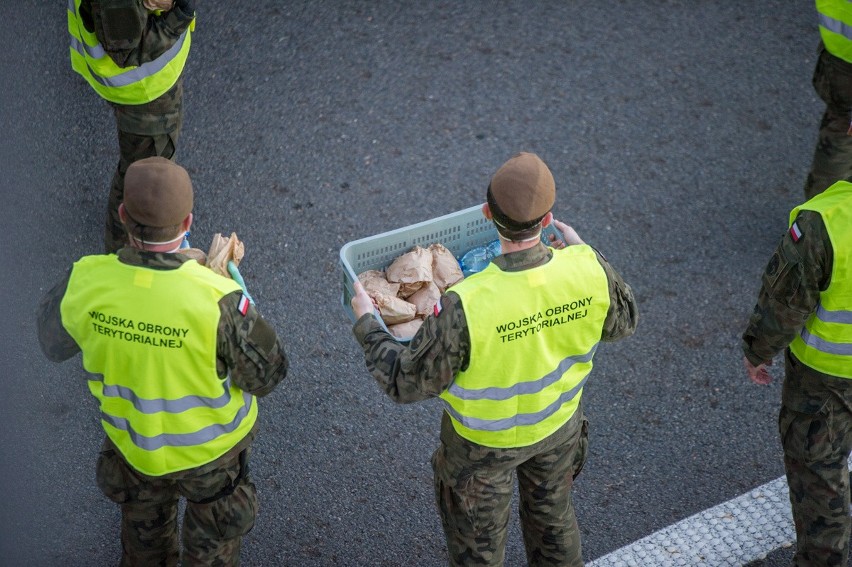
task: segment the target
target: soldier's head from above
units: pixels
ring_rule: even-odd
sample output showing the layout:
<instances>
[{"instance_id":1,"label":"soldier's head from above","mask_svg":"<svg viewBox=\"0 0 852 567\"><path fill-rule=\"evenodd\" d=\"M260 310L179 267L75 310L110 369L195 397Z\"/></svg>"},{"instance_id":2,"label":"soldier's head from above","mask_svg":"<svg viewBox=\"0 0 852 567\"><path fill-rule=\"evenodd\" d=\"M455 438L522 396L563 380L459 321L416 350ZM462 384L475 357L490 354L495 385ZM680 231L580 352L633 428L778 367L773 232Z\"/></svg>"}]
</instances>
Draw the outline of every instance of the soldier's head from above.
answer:
<instances>
[{"instance_id":1,"label":"soldier's head from above","mask_svg":"<svg viewBox=\"0 0 852 567\"><path fill-rule=\"evenodd\" d=\"M163 157L151 157L134 162L127 169L124 184L124 199L119 208L119 215L126 228L132 246L150 248L175 248L179 246L192 221L193 189L189 175L183 167Z\"/></svg>"},{"instance_id":2,"label":"soldier's head from above","mask_svg":"<svg viewBox=\"0 0 852 567\"><path fill-rule=\"evenodd\" d=\"M536 154L522 152L513 156L498 169L492 177L487 190L485 210L487 216L495 223L498 233L505 239L518 242L532 240L539 237L542 227L542 222L552 209L555 199L555 184L553 176L546 164Z\"/></svg>"}]
</instances>

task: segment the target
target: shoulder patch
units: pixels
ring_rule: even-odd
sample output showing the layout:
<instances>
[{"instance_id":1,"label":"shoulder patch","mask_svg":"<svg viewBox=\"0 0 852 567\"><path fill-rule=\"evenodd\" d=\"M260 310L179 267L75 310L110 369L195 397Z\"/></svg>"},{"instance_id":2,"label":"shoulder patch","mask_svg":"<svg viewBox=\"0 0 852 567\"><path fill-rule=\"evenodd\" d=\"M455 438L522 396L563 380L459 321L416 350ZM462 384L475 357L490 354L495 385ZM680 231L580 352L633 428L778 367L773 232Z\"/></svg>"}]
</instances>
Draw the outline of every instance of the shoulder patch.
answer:
<instances>
[{"instance_id":1,"label":"shoulder patch","mask_svg":"<svg viewBox=\"0 0 852 567\"><path fill-rule=\"evenodd\" d=\"M248 298L245 294L241 294L240 299L238 303L238 310L241 315L245 317L249 308L250 302Z\"/></svg>"},{"instance_id":2,"label":"shoulder patch","mask_svg":"<svg viewBox=\"0 0 852 567\"><path fill-rule=\"evenodd\" d=\"M442 310L442 304L440 298L437 303L434 305L433 309L433 313L436 318L441 312Z\"/></svg>"},{"instance_id":3,"label":"shoulder patch","mask_svg":"<svg viewBox=\"0 0 852 567\"><path fill-rule=\"evenodd\" d=\"M796 222L795 222L790 226L789 232L794 243L798 242L805 237L804 235Z\"/></svg>"}]
</instances>

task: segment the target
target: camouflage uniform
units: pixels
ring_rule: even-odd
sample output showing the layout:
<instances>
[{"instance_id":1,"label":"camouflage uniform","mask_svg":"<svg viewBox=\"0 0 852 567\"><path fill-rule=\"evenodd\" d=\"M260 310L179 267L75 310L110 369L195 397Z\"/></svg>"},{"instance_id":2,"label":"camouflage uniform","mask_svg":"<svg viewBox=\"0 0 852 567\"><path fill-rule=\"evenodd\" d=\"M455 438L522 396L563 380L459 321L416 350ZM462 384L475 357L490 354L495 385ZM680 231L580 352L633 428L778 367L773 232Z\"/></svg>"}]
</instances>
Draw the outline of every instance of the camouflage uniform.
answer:
<instances>
[{"instance_id":1,"label":"camouflage uniform","mask_svg":"<svg viewBox=\"0 0 852 567\"><path fill-rule=\"evenodd\" d=\"M796 223L803 235L796 243L788 232L783 236L764 273L757 303L743 337L743 352L753 365L770 362L776 353L785 348L785 375L779 419L779 428L797 537L797 551L792 565L799 566L847 565L851 520L849 514L850 498L847 460L852 450L852 381L818 372L799 361L787 347L816 308L822 291L827 289L832 272L833 256L832 245L820 215L805 209L798 214Z\"/></svg>"},{"instance_id":2,"label":"camouflage uniform","mask_svg":"<svg viewBox=\"0 0 852 567\"><path fill-rule=\"evenodd\" d=\"M122 565L178 565L179 557L176 519L179 499L182 495L187 501L182 531L184 565L238 565L241 539L253 527L257 504L255 489L248 473L250 446L255 434L254 430L223 456L203 466L158 477L143 475L131 467L108 438L103 443L97 466L97 484L107 497L122 506ZM288 360L282 344L271 327L251 306L244 317L237 309L242 293L237 291L221 297L217 339L217 371L220 377L230 376L233 383L243 390L259 397L269 394L287 374ZM64 328L59 309L68 284L67 276L45 295L38 309L37 320L39 341L46 356L53 361L64 361L81 350ZM188 258L181 254L143 252L132 248L123 248L118 253L119 259L126 264L158 270L176 269Z\"/></svg>"},{"instance_id":3,"label":"camouflage uniform","mask_svg":"<svg viewBox=\"0 0 852 567\"><path fill-rule=\"evenodd\" d=\"M852 136L848 135L852 127L852 64L831 54L821 42L819 56L813 76L813 85L817 93L826 105L819 129L818 140L814 154L811 168L804 187L805 198L809 199L822 192L838 180L852 180Z\"/></svg>"},{"instance_id":4,"label":"camouflage uniform","mask_svg":"<svg viewBox=\"0 0 852 567\"><path fill-rule=\"evenodd\" d=\"M106 252L115 252L127 243L127 238L117 212L118 206L123 200L124 177L128 166L135 161L148 157L159 156L174 160L183 117L183 82L179 79L173 87L155 100L139 105L110 104L113 108L116 120L120 153L119 161L111 182L106 213L104 243ZM93 0L82 0L80 11L87 28L93 29L108 55L121 67L137 66L155 59L172 47L194 18L194 1L187 3L189 7L185 11L177 5L171 10L160 15L148 13L141 1L137 2L141 16L146 22L143 35L133 41L111 42L106 40L103 28L114 24L102 21L101 10L93 9ZM100 7L116 0L99 0Z\"/></svg>"},{"instance_id":5,"label":"camouflage uniform","mask_svg":"<svg viewBox=\"0 0 852 567\"><path fill-rule=\"evenodd\" d=\"M588 438L588 425L581 407L556 433L533 445L521 448L499 449L481 446L458 435L445 411L442 422L441 443L432 458L436 502L442 520L451 565L502 565L515 470L518 476L521 520L529 565L582 565L580 538L571 497L573 482L585 463ZM402 345L384 330L373 315L365 315L356 322L353 332L364 350L367 368L390 398L402 404L438 396L468 364L471 346L464 311L459 297L450 291L441 297L441 313L427 318L409 345ZM610 341L629 336L635 329L638 317L632 290L599 254L598 259L607 275L611 303L601 335L602 340ZM494 261L503 271L519 271L542 265L552 258L551 249L539 244L529 249L499 256Z\"/></svg>"}]
</instances>

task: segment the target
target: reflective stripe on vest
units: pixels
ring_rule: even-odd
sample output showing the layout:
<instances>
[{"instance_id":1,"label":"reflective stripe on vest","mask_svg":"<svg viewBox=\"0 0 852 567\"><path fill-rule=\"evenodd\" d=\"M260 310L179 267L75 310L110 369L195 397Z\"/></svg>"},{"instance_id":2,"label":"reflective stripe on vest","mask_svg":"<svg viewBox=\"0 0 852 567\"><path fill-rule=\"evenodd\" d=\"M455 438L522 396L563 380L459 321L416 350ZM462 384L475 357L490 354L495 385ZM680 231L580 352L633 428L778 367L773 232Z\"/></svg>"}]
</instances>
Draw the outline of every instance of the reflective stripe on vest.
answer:
<instances>
[{"instance_id":1,"label":"reflective stripe on vest","mask_svg":"<svg viewBox=\"0 0 852 567\"><path fill-rule=\"evenodd\" d=\"M189 433L164 433L154 436L145 436L134 430L128 419L101 413L101 419L115 428L128 433L134 445L147 451L154 451L166 447L187 447L200 446L236 430L253 408L253 396L243 391L243 405L229 424L212 424L199 430Z\"/></svg>"},{"instance_id":2,"label":"reflective stripe on vest","mask_svg":"<svg viewBox=\"0 0 852 567\"><path fill-rule=\"evenodd\" d=\"M828 288L820 293L819 304L814 313L809 317L800 333L790 344L791 351L802 363L823 373L844 378L852 378L852 243L852 183L842 181L836 183L823 192L792 211L790 217L791 226L800 210L810 210L820 214L831 241L833 260L831 278Z\"/></svg>"},{"instance_id":3,"label":"reflective stripe on vest","mask_svg":"<svg viewBox=\"0 0 852 567\"><path fill-rule=\"evenodd\" d=\"M194 27L194 21L168 50L152 61L146 62L141 65L124 68L118 66L107 54L94 33L86 29L79 14L79 7L81 0L68 0L68 28L71 36L70 55L73 69L85 78L96 92L106 100L117 103L134 105L143 104L154 100L169 90L178 80L187 60L191 42L191 31Z\"/></svg>"},{"instance_id":4,"label":"reflective stripe on vest","mask_svg":"<svg viewBox=\"0 0 852 567\"><path fill-rule=\"evenodd\" d=\"M816 6L818 13L820 34L823 42L830 53L848 62L852 62L852 5L846 0L816 0Z\"/></svg>"},{"instance_id":5,"label":"reflective stripe on vest","mask_svg":"<svg viewBox=\"0 0 852 567\"><path fill-rule=\"evenodd\" d=\"M121 398L131 403L136 411L145 414L154 414L160 412L179 413L200 407L205 407L217 409L225 406L231 401L230 382L229 378L223 382L223 394L216 397L207 397L191 395L176 399L145 399L138 397L131 388L115 385L102 385L101 394L104 398ZM97 381L103 382L102 377Z\"/></svg>"},{"instance_id":6,"label":"reflective stripe on vest","mask_svg":"<svg viewBox=\"0 0 852 567\"><path fill-rule=\"evenodd\" d=\"M609 305L609 291L606 275L593 249L587 246L573 246L553 253L553 258L545 265L517 272L503 272L494 264L454 286L451 290L461 297L471 342L469 367L459 374L440 396L458 434L478 444L493 447L519 447L531 445L547 437L563 425L576 412L601 334Z\"/></svg>"},{"instance_id":7,"label":"reflective stripe on vest","mask_svg":"<svg viewBox=\"0 0 852 567\"><path fill-rule=\"evenodd\" d=\"M536 425L554 414L567 403L573 401L580 393L588 378L587 373L578 384L562 394L552 403L539 412L526 414L517 414L507 418L499 419L482 419L464 416L458 412L448 403L444 404L446 411L465 428L484 431L497 432L519 427ZM533 394L541 392L545 384L541 381L533 381L538 383L539 388L531 387L519 387L512 395L507 395L507 390L511 390L515 388L505 388L496 396L491 397L486 394L481 396L474 394L462 399L481 399L504 400L522 394ZM449 390L456 389L452 393L458 397L459 392L472 392L465 391L454 384ZM596 345L582 362L590 362L597 345ZM558 380L564 373L557 370L549 374L556 376ZM497 388L487 388L483 390L502 390ZM570 365L574 364L573 359Z\"/></svg>"},{"instance_id":8,"label":"reflective stripe on vest","mask_svg":"<svg viewBox=\"0 0 852 567\"><path fill-rule=\"evenodd\" d=\"M253 396L218 376L216 362L218 324L220 315L218 302L224 295L240 289L236 283L190 261L173 270L157 270L122 264L115 255L85 257L75 263L61 307L63 325L82 349L84 368L93 375L89 381L89 390L99 400L102 424L106 433L125 458L134 468L147 475L157 476L204 465L227 452L248 434L256 422L257 406Z\"/></svg>"}]
</instances>

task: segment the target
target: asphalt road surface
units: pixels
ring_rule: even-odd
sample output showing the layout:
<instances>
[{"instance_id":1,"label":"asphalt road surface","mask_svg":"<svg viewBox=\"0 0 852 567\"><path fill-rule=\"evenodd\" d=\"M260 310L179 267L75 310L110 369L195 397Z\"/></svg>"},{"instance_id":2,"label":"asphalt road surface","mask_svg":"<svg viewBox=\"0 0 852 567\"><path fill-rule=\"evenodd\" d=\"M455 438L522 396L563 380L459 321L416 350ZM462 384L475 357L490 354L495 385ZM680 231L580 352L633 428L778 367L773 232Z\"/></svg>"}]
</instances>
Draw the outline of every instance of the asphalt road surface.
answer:
<instances>
[{"instance_id":1,"label":"asphalt road surface","mask_svg":"<svg viewBox=\"0 0 852 567\"><path fill-rule=\"evenodd\" d=\"M822 107L810 84L819 39L813 3L784 1L482 2L202 2L185 77L186 114L177 158L191 173L197 190L193 243L205 249L214 233L236 231L248 249L241 268L259 308L283 335L293 366L286 382L260 402L261 430L251 465L262 505L255 528L244 541L243 564L295 566L442 565L447 556L433 499L429 458L437 443L440 408L436 401L401 407L386 399L367 373L340 301L339 249L347 242L480 204L491 173L516 150L536 151L550 165L558 185L555 214L601 251L634 288L642 318L635 337L601 347L583 399L592 426L590 458L574 492L587 562L784 475L776 426L781 381L758 388L744 376L739 341L759 288L759 277L802 194ZM117 150L112 112L69 66L65 3L32 1L0 4L0 123L3 325L0 437L3 504L0 508L0 556L4 565L111 565L119 556L118 508L101 495L94 481L94 465L102 435L79 357L57 365L44 360L37 346L33 314L40 298L81 255L101 252L102 217ZM511 519L507 565L525 562L517 517ZM781 566L786 549L760 563Z\"/></svg>"}]
</instances>

